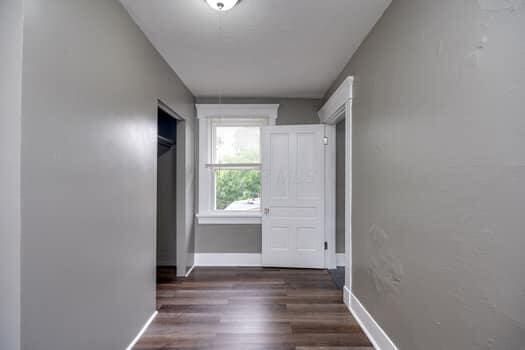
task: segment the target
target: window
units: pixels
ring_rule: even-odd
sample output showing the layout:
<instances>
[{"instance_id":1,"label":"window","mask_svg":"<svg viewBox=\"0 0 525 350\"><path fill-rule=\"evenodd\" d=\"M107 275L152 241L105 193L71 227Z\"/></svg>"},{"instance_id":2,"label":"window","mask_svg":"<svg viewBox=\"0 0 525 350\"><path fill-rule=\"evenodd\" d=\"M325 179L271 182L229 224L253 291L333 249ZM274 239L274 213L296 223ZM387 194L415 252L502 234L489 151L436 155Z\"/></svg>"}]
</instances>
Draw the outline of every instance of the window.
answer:
<instances>
[{"instance_id":1,"label":"window","mask_svg":"<svg viewBox=\"0 0 525 350\"><path fill-rule=\"evenodd\" d=\"M212 163L206 165L213 170L214 198L213 206L214 210L237 211L260 211L261 176L260 171L260 127L264 124L264 120L256 121L238 120L230 121L212 121Z\"/></svg>"},{"instance_id":2,"label":"window","mask_svg":"<svg viewBox=\"0 0 525 350\"><path fill-rule=\"evenodd\" d=\"M264 120L251 122L240 120L234 121L212 121L212 163L207 166L213 169L214 197L214 209L230 211L260 211L261 176L260 169L260 128Z\"/></svg>"},{"instance_id":3,"label":"window","mask_svg":"<svg viewBox=\"0 0 525 350\"><path fill-rule=\"evenodd\" d=\"M199 212L197 216L200 223L260 223L261 209L261 126L274 124L278 106L274 105L197 105L199 125Z\"/></svg>"}]
</instances>

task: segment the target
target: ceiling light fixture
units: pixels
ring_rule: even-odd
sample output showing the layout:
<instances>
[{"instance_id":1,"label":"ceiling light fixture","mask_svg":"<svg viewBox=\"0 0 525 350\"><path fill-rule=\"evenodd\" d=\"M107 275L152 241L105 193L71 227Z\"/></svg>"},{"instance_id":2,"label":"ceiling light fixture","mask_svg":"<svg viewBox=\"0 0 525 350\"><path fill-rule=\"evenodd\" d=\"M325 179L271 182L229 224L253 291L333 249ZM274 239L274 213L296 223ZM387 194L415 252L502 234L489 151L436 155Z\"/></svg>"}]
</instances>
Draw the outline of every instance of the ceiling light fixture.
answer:
<instances>
[{"instance_id":1,"label":"ceiling light fixture","mask_svg":"<svg viewBox=\"0 0 525 350\"><path fill-rule=\"evenodd\" d=\"M233 8L239 1L240 0L206 0L207 4L212 8L218 11L223 11L221 12L227 11Z\"/></svg>"}]
</instances>

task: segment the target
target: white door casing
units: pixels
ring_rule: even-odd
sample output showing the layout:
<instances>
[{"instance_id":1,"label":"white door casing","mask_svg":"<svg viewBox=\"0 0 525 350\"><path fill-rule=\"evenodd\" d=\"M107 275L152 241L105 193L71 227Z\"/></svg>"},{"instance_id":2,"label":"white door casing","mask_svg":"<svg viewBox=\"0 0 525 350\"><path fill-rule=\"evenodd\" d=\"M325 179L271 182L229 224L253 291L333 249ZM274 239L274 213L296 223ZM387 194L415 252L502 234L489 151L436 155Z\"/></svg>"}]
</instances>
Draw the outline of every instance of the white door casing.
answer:
<instances>
[{"instance_id":1,"label":"white door casing","mask_svg":"<svg viewBox=\"0 0 525 350\"><path fill-rule=\"evenodd\" d=\"M344 119L346 127L345 154L346 154L345 161L345 278L344 299L346 304L349 305L349 298L352 288L352 188L352 112L354 81L353 76L348 76L331 95L319 111L318 115L321 122L326 125L334 125ZM326 200L330 203L335 203L335 180L333 186L327 186L326 193ZM335 179L335 167L326 167L327 177ZM332 220L336 217L330 214L327 220ZM330 157L335 157L335 153ZM327 227L333 227L331 224Z\"/></svg>"},{"instance_id":2,"label":"white door casing","mask_svg":"<svg viewBox=\"0 0 525 350\"><path fill-rule=\"evenodd\" d=\"M325 268L324 258L325 174L324 170L325 158L324 139L325 125L294 125L292 126L274 126L262 128L262 205L263 209L262 226L262 266L309 268Z\"/></svg>"}]
</instances>

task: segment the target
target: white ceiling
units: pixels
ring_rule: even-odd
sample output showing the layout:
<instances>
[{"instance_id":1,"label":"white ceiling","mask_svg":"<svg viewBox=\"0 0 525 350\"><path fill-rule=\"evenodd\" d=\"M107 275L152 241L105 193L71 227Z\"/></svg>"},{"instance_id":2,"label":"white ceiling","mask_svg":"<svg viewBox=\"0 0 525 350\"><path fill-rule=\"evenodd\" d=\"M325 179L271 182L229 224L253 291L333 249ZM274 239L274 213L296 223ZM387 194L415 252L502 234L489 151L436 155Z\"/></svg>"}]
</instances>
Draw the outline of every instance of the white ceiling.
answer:
<instances>
[{"instance_id":1,"label":"white ceiling","mask_svg":"<svg viewBox=\"0 0 525 350\"><path fill-rule=\"evenodd\" d=\"M231 11L220 13L213 10L202 0L120 0L147 36L196 97L213 96L248 97L294 97L321 98L389 4L391 0L243 0Z\"/></svg>"}]
</instances>

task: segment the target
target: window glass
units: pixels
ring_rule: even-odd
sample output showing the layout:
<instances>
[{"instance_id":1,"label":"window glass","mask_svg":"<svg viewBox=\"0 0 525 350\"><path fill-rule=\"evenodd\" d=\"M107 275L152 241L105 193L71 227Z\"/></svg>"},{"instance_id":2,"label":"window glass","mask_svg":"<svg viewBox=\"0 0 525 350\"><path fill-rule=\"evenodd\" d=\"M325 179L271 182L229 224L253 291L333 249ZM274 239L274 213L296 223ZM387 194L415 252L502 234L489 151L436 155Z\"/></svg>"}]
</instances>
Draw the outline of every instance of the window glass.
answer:
<instances>
[{"instance_id":1,"label":"window glass","mask_svg":"<svg viewBox=\"0 0 525 350\"><path fill-rule=\"evenodd\" d=\"M256 169L215 169L215 209L229 211L256 211L260 210L261 176L260 170Z\"/></svg>"},{"instance_id":2,"label":"window glass","mask_svg":"<svg viewBox=\"0 0 525 350\"><path fill-rule=\"evenodd\" d=\"M217 126L215 129L215 147L214 162L219 164L238 163L260 163L260 127L256 126Z\"/></svg>"}]
</instances>

